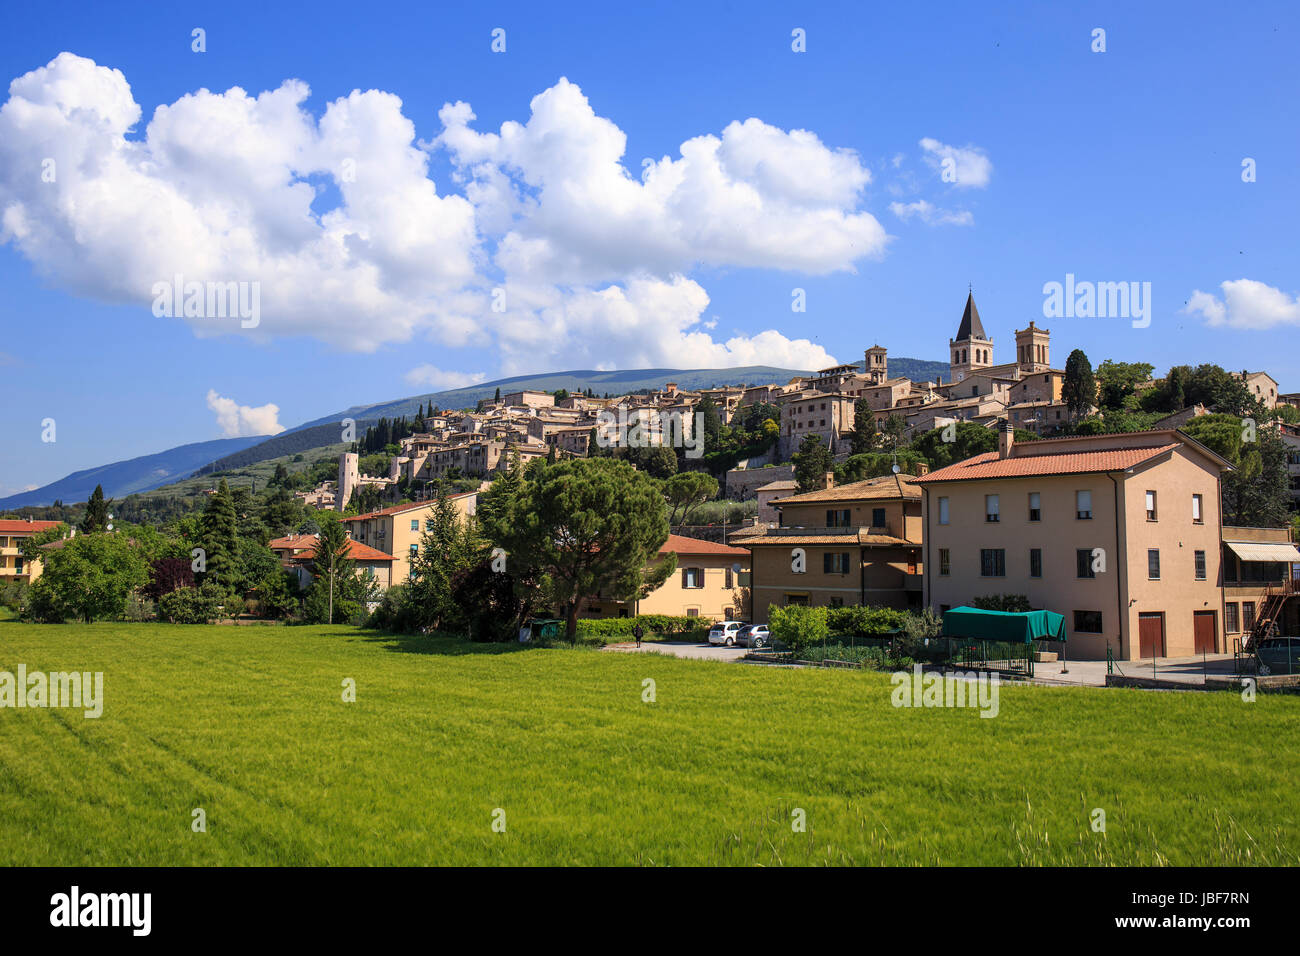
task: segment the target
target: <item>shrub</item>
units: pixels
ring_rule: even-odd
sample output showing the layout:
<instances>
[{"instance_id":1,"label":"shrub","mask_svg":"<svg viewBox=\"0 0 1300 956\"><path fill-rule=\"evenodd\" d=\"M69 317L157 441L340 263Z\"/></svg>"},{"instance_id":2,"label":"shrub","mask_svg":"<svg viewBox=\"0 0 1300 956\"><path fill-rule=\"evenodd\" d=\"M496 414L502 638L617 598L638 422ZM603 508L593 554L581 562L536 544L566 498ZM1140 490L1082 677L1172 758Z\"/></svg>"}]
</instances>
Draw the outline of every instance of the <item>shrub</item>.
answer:
<instances>
[{"instance_id":1,"label":"shrub","mask_svg":"<svg viewBox=\"0 0 1300 956\"><path fill-rule=\"evenodd\" d=\"M24 619L40 623L62 623L69 615L68 609L63 605L54 589L42 578L37 580L30 588L26 596L26 602L22 613Z\"/></svg>"},{"instance_id":2,"label":"shrub","mask_svg":"<svg viewBox=\"0 0 1300 956\"><path fill-rule=\"evenodd\" d=\"M213 582L205 582L202 586L178 588L160 597L157 602L158 619L178 624L209 624L219 619L226 613L222 606L229 601L229 596Z\"/></svg>"},{"instance_id":3,"label":"shrub","mask_svg":"<svg viewBox=\"0 0 1300 956\"><path fill-rule=\"evenodd\" d=\"M278 571L265 576L258 585L258 596L262 615L269 618L280 619L288 616L298 609L297 587L287 572Z\"/></svg>"},{"instance_id":4,"label":"shrub","mask_svg":"<svg viewBox=\"0 0 1300 956\"><path fill-rule=\"evenodd\" d=\"M795 605L771 608L769 618L769 626L773 639L781 641L796 653L825 640L829 633L827 621L827 607L807 607Z\"/></svg>"},{"instance_id":5,"label":"shrub","mask_svg":"<svg viewBox=\"0 0 1300 956\"><path fill-rule=\"evenodd\" d=\"M22 611L26 603L29 586L28 582L22 580L14 579L0 582L0 606L6 607L18 612Z\"/></svg>"},{"instance_id":6,"label":"shrub","mask_svg":"<svg viewBox=\"0 0 1300 956\"><path fill-rule=\"evenodd\" d=\"M125 620L135 622L151 621L155 618L156 612L155 602L139 594L134 593L128 596L124 612Z\"/></svg>"},{"instance_id":7,"label":"shrub","mask_svg":"<svg viewBox=\"0 0 1300 956\"><path fill-rule=\"evenodd\" d=\"M405 585L398 584L391 587L382 595L378 605L365 621L365 627L392 632L403 632L415 629L415 622L412 611L409 591Z\"/></svg>"},{"instance_id":8,"label":"shrub","mask_svg":"<svg viewBox=\"0 0 1300 956\"><path fill-rule=\"evenodd\" d=\"M860 636L875 636L891 633L900 629L907 620L908 615L906 611L883 607L857 606L827 608L827 622L830 633Z\"/></svg>"}]
</instances>

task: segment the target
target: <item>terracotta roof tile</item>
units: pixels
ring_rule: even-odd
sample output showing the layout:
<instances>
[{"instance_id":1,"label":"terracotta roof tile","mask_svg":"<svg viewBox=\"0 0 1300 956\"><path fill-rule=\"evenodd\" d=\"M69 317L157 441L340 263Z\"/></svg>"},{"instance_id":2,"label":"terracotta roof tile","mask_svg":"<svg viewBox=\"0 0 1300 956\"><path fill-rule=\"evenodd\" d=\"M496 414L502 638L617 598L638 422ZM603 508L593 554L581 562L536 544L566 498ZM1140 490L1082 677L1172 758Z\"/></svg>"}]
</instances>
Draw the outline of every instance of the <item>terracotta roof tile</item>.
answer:
<instances>
[{"instance_id":1,"label":"terracotta roof tile","mask_svg":"<svg viewBox=\"0 0 1300 956\"><path fill-rule=\"evenodd\" d=\"M660 554L672 553L694 555L722 555L748 558L749 554L747 550L726 545L715 542L674 534L670 534L666 542L659 549Z\"/></svg>"},{"instance_id":2,"label":"terracotta roof tile","mask_svg":"<svg viewBox=\"0 0 1300 956\"><path fill-rule=\"evenodd\" d=\"M36 533L57 526L60 522L56 521L16 519L0 519L0 534Z\"/></svg>"},{"instance_id":3,"label":"terracotta roof tile","mask_svg":"<svg viewBox=\"0 0 1300 956\"><path fill-rule=\"evenodd\" d=\"M921 547L920 543L889 535L873 534L858 528L844 534L829 534L823 529L811 529L806 533L800 533L798 529L784 529L787 533L771 533L741 539L745 548L770 545L774 546L795 547L807 545L823 545L855 547Z\"/></svg>"},{"instance_id":4,"label":"terracotta roof tile","mask_svg":"<svg viewBox=\"0 0 1300 956\"><path fill-rule=\"evenodd\" d=\"M891 474L856 482L848 483L825 490L817 490L774 500L772 504L779 507L788 504L814 504L822 502L838 502L855 500L908 499L920 499L921 491L911 486L918 479L914 476L902 474L895 475Z\"/></svg>"},{"instance_id":5,"label":"terracotta roof tile","mask_svg":"<svg viewBox=\"0 0 1300 956\"><path fill-rule=\"evenodd\" d=\"M1151 446L1038 454L1000 458L997 452L984 453L934 471L914 480L919 483L1000 478L1008 478L1124 471L1165 454L1179 447L1178 442Z\"/></svg>"},{"instance_id":6,"label":"terracotta roof tile","mask_svg":"<svg viewBox=\"0 0 1300 956\"><path fill-rule=\"evenodd\" d=\"M384 552L348 538L349 548L347 557L353 560L372 561L394 561L395 557ZM292 560L311 560L315 554L315 541L313 545L294 555Z\"/></svg>"}]
</instances>

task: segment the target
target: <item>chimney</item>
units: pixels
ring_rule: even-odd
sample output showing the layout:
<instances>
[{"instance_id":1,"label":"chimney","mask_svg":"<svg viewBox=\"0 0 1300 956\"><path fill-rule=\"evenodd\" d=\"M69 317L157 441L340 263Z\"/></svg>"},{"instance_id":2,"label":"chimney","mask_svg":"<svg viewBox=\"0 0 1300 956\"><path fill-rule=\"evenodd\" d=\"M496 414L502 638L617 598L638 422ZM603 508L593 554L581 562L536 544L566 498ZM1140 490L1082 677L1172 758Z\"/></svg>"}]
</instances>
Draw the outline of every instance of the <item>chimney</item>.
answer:
<instances>
[{"instance_id":1,"label":"chimney","mask_svg":"<svg viewBox=\"0 0 1300 956\"><path fill-rule=\"evenodd\" d=\"M834 475L833 471L827 471L824 476L823 483L823 490L831 490L834 486Z\"/></svg>"},{"instance_id":2,"label":"chimney","mask_svg":"<svg viewBox=\"0 0 1300 956\"><path fill-rule=\"evenodd\" d=\"M929 464L921 461L916 461L914 468L914 474L918 477L924 476L928 474L930 470Z\"/></svg>"},{"instance_id":3,"label":"chimney","mask_svg":"<svg viewBox=\"0 0 1300 956\"><path fill-rule=\"evenodd\" d=\"M1001 420L999 427L998 451L1000 459L1005 459L1011 457L1014 443L1014 428L1009 420Z\"/></svg>"}]
</instances>

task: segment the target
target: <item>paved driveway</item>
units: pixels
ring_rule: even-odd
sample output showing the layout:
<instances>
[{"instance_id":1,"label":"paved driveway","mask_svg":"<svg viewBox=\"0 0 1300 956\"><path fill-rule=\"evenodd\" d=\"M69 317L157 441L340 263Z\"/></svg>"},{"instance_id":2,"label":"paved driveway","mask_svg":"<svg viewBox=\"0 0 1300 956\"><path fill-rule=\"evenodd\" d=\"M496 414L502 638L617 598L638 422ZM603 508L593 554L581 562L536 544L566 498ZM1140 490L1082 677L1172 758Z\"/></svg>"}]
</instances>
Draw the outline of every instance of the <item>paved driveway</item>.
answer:
<instances>
[{"instance_id":1,"label":"paved driveway","mask_svg":"<svg viewBox=\"0 0 1300 956\"><path fill-rule=\"evenodd\" d=\"M659 653L686 658L728 661L740 659L747 653L747 649L741 646L731 647L717 646L701 643L644 642L639 650L632 641L605 646L606 651L630 653Z\"/></svg>"}]
</instances>

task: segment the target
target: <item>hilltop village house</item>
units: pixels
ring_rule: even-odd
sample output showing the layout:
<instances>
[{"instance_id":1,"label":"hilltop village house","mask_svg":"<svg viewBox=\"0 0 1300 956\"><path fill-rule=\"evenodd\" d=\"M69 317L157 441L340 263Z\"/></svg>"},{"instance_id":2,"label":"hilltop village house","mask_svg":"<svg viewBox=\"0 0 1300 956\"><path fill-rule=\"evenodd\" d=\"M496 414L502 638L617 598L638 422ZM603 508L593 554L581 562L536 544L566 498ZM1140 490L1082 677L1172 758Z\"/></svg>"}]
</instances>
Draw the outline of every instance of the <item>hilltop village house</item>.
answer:
<instances>
[{"instance_id":1,"label":"hilltop village house","mask_svg":"<svg viewBox=\"0 0 1300 956\"><path fill-rule=\"evenodd\" d=\"M29 518L19 519L0 519L0 581L21 581L29 584L37 580L42 572L42 563L39 559L32 561L26 560L19 548L22 541L50 528L57 527L60 522L36 520Z\"/></svg>"},{"instance_id":2,"label":"hilltop village house","mask_svg":"<svg viewBox=\"0 0 1300 956\"><path fill-rule=\"evenodd\" d=\"M677 560L676 571L660 587L645 597L635 601L622 601L598 594L584 599L579 606L579 617L625 617L641 614L698 617L715 620L732 620L748 618L750 612L748 590L750 553L742 548L671 534L659 550L660 559L675 553Z\"/></svg>"},{"instance_id":3,"label":"hilltop village house","mask_svg":"<svg viewBox=\"0 0 1300 956\"><path fill-rule=\"evenodd\" d=\"M914 476L896 474L835 487L832 474L826 474L821 490L779 498L770 503L779 513L778 526L753 525L733 534L730 541L752 553L754 621L766 622L771 607L795 604L813 606L878 605L900 608L919 608L922 600L922 495Z\"/></svg>"},{"instance_id":4,"label":"hilltop village house","mask_svg":"<svg viewBox=\"0 0 1300 956\"><path fill-rule=\"evenodd\" d=\"M1001 427L998 448L915 479L924 492L925 602L941 611L993 594L1025 594L1033 605L1066 615L1071 657L1102 660L1109 652L1121 660L1230 652L1229 638L1242 627L1236 589L1230 601L1225 586L1242 575L1235 569L1226 577L1222 553L1245 545L1225 543L1220 511L1220 477L1233 467L1217 454L1176 430L1015 442L1010 424ZM1300 560L1296 547L1279 542L1270 552L1278 562ZM1252 532L1230 529L1240 538Z\"/></svg>"}]
</instances>

